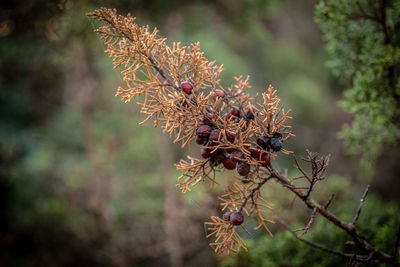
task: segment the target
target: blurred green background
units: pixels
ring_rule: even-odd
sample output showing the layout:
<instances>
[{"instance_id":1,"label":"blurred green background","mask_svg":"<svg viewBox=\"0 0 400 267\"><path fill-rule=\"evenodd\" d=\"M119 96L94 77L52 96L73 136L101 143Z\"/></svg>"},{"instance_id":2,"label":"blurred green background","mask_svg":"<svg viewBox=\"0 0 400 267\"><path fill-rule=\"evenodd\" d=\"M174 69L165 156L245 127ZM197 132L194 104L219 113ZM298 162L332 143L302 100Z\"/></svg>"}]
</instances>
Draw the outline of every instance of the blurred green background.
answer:
<instances>
[{"instance_id":1,"label":"blurred green background","mask_svg":"<svg viewBox=\"0 0 400 267\"><path fill-rule=\"evenodd\" d=\"M86 13L103 6L116 8L120 14L133 13L139 23L157 27L168 42L179 41L185 44L200 41L202 49L208 58L224 65L223 84L229 85L235 75L251 75L252 93L262 92L270 83L277 89L284 105L292 109L295 136L285 146L302 157L305 148L332 156L328 181L320 186L315 198L325 202L331 191L337 194L331 208L345 219L351 219L366 183L372 183L371 194L359 224L365 235L381 248L392 254L394 235L399 223L399 155L397 147L377 158L375 174L367 179L359 174L358 156L349 156L337 134L344 123L351 121L352 117L338 107L344 88L324 65L327 58L321 33L314 20L315 1L244 0L240 1L217 0L189 1L174 0L70 1L27 0L2 2L0 15L0 266L337 266L347 261L308 248L277 226L271 227L276 236L270 239L263 230L248 236L250 252L226 259L216 257L207 243L203 222L210 216L219 214L216 196L221 188L211 191L202 186L184 196L174 187L179 174L172 165L187 154L198 155L197 147L183 151L150 125L137 126L143 117L134 103L124 104L114 95L121 80L118 70L113 69L111 61L103 52L105 47L93 31L99 24L85 17ZM293 196L277 185L265 189L265 193L275 205L276 212L288 219L292 225L302 227L310 213L300 203L290 204ZM306 238L342 249L347 237L329 226L319 216ZM292 156L282 156L276 164L280 170L294 175Z\"/></svg>"}]
</instances>

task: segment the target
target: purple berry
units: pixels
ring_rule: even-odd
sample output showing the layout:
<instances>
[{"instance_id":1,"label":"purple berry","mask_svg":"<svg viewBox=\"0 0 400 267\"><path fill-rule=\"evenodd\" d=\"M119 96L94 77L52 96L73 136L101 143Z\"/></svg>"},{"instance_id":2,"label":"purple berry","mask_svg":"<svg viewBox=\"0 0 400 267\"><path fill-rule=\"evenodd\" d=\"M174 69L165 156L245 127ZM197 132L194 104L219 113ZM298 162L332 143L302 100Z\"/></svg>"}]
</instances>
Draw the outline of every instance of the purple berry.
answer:
<instances>
[{"instance_id":1,"label":"purple berry","mask_svg":"<svg viewBox=\"0 0 400 267\"><path fill-rule=\"evenodd\" d=\"M211 156L211 150L210 148L202 147L201 150L201 156L204 158L210 158Z\"/></svg>"},{"instance_id":2,"label":"purple berry","mask_svg":"<svg viewBox=\"0 0 400 267\"><path fill-rule=\"evenodd\" d=\"M226 137L229 142L233 143L235 139L235 133L229 132L227 130L226 135Z\"/></svg>"},{"instance_id":3,"label":"purple berry","mask_svg":"<svg viewBox=\"0 0 400 267\"><path fill-rule=\"evenodd\" d=\"M240 225L242 224L244 220L244 216L239 212L234 212L230 214L230 222L234 225Z\"/></svg>"},{"instance_id":4,"label":"purple berry","mask_svg":"<svg viewBox=\"0 0 400 267\"><path fill-rule=\"evenodd\" d=\"M233 116L239 117L240 115L240 111L238 109L234 108L232 108L230 112Z\"/></svg>"},{"instance_id":5,"label":"purple berry","mask_svg":"<svg viewBox=\"0 0 400 267\"><path fill-rule=\"evenodd\" d=\"M212 160L211 162L212 166L216 166L223 162L225 159L225 155L223 153L219 153L215 155L213 155Z\"/></svg>"},{"instance_id":6,"label":"purple berry","mask_svg":"<svg viewBox=\"0 0 400 267\"><path fill-rule=\"evenodd\" d=\"M266 152L262 154L261 159L261 165L265 167L267 167L269 165L270 161L270 154Z\"/></svg>"},{"instance_id":7,"label":"purple berry","mask_svg":"<svg viewBox=\"0 0 400 267\"><path fill-rule=\"evenodd\" d=\"M220 131L219 129L215 129L211 131L209 138L210 141L219 141L220 135Z\"/></svg>"},{"instance_id":8,"label":"purple berry","mask_svg":"<svg viewBox=\"0 0 400 267\"><path fill-rule=\"evenodd\" d=\"M209 140L205 137L196 136L196 140L195 140L197 144L202 145L204 144Z\"/></svg>"},{"instance_id":9,"label":"purple berry","mask_svg":"<svg viewBox=\"0 0 400 267\"><path fill-rule=\"evenodd\" d=\"M248 163L244 162L239 162L237 165L237 171L241 176L245 176L249 174L250 170L250 165Z\"/></svg>"},{"instance_id":10,"label":"purple berry","mask_svg":"<svg viewBox=\"0 0 400 267\"><path fill-rule=\"evenodd\" d=\"M219 97L223 98L225 96L225 92L224 91L220 89L216 89L214 92L214 98Z\"/></svg>"},{"instance_id":11,"label":"purple berry","mask_svg":"<svg viewBox=\"0 0 400 267\"><path fill-rule=\"evenodd\" d=\"M192 83L188 81L185 81L181 83L181 87L184 92L189 95L192 94L193 86L193 84Z\"/></svg>"},{"instance_id":12,"label":"purple berry","mask_svg":"<svg viewBox=\"0 0 400 267\"><path fill-rule=\"evenodd\" d=\"M201 125L197 130L197 136L204 137L208 137L211 131L211 127L208 125Z\"/></svg>"},{"instance_id":13,"label":"purple berry","mask_svg":"<svg viewBox=\"0 0 400 267\"><path fill-rule=\"evenodd\" d=\"M260 136L259 136L257 140L257 144L263 148L264 150L267 147L269 138L265 135L264 134Z\"/></svg>"},{"instance_id":14,"label":"purple berry","mask_svg":"<svg viewBox=\"0 0 400 267\"><path fill-rule=\"evenodd\" d=\"M228 211L229 212L224 213L222 218L223 218L224 221L230 221L230 216L232 212Z\"/></svg>"},{"instance_id":15,"label":"purple berry","mask_svg":"<svg viewBox=\"0 0 400 267\"><path fill-rule=\"evenodd\" d=\"M279 152L282 148L282 141L278 138L272 138L269 140L269 144L272 150L277 152L278 150Z\"/></svg>"},{"instance_id":16,"label":"purple berry","mask_svg":"<svg viewBox=\"0 0 400 267\"><path fill-rule=\"evenodd\" d=\"M213 121L212 123L213 118L211 114L207 113L204 117L203 120L203 124L211 126L213 126Z\"/></svg>"},{"instance_id":17,"label":"purple berry","mask_svg":"<svg viewBox=\"0 0 400 267\"><path fill-rule=\"evenodd\" d=\"M258 160L260 159L261 151L256 148L252 148L250 149L251 155L252 157Z\"/></svg>"},{"instance_id":18,"label":"purple berry","mask_svg":"<svg viewBox=\"0 0 400 267\"><path fill-rule=\"evenodd\" d=\"M235 150L231 152L230 157L233 160L231 161L237 162L241 161L239 159L243 158L243 153L238 150Z\"/></svg>"},{"instance_id":19,"label":"purple berry","mask_svg":"<svg viewBox=\"0 0 400 267\"><path fill-rule=\"evenodd\" d=\"M231 170L235 169L236 165L236 161L235 163L230 157L226 157L223 161L223 164L225 168Z\"/></svg>"}]
</instances>

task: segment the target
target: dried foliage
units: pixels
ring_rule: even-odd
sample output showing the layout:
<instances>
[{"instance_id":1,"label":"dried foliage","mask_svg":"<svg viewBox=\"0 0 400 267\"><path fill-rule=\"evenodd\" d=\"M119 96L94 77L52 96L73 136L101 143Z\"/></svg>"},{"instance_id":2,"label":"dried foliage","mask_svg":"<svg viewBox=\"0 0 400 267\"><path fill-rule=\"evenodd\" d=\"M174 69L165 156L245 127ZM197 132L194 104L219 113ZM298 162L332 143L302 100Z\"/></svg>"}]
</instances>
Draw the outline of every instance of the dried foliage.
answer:
<instances>
[{"instance_id":1,"label":"dried foliage","mask_svg":"<svg viewBox=\"0 0 400 267\"><path fill-rule=\"evenodd\" d=\"M102 8L87 15L107 23L96 31L107 46L106 53L110 56L115 67L121 69L125 88L119 87L116 94L126 103L141 95L138 103L141 107L141 112L147 115L142 124L153 118L155 127L159 126L176 142L181 142L183 147L197 138L196 142L202 144L202 160L191 157L186 160L181 160L175 167L184 173L179 177L177 186L185 193L201 181L209 181L212 187L215 183L215 171L224 168L232 169L240 165L243 183L233 183L220 198L224 210L244 211L247 216L255 216L258 222L257 230L262 227L272 235L267 226L272 221L265 218L266 211L271 210L273 205L263 198L259 189L266 181L264 177L268 170L270 159L274 159L279 151L287 154L292 153L282 148L273 149L267 144L259 144L256 139L263 135L268 139L276 138L280 144L293 136L291 126L286 124L291 110L285 111L281 105L275 89L271 86L258 97L251 97L246 90L250 88L249 77L235 77L233 85L227 88L221 86L219 78L223 68L207 60L200 51L199 43L184 46L178 42L169 47L164 38L159 38L157 29L152 30L147 26L138 26L131 15L123 16L117 15L116 10ZM206 223L216 240L213 244L217 253L236 251L244 245L232 224L212 216L212 222ZM199 128L204 125L210 126L206 130L217 132L215 139L208 140L210 133L198 134ZM183 82L190 86L185 91Z\"/></svg>"},{"instance_id":2,"label":"dried foliage","mask_svg":"<svg viewBox=\"0 0 400 267\"><path fill-rule=\"evenodd\" d=\"M231 223L220 218L215 216L211 216L211 222L206 222L205 225L207 225L210 232L207 237L215 236L215 241L209 244L214 248L215 253L222 253L226 252L230 255L230 252L238 252L242 248L247 251L247 249L243 240L240 236L236 231L236 227L234 227Z\"/></svg>"},{"instance_id":3,"label":"dried foliage","mask_svg":"<svg viewBox=\"0 0 400 267\"><path fill-rule=\"evenodd\" d=\"M360 262L377 259L382 262L393 263L397 259L377 250L358 233L354 225L361 211L361 204L353 223L345 223L327 210L333 198L333 193L325 205L321 205L310 197L316 183L323 180L329 163L329 156L319 158L318 154L307 151L307 157L303 159L311 168L311 173L307 173L296 160L296 167L302 175L291 180L277 172L270 163L281 152L287 154L293 153L281 147L285 141L294 135L288 122L290 110L285 111L281 105L275 89L270 86L258 96L252 97L246 90L250 88L249 77L235 77L233 85L225 89L220 83L219 78L223 68L207 60L200 51L200 43L183 46L180 42L167 46L165 38L159 38L157 29L152 30L147 26L137 26L134 17L117 15L116 10L102 8L87 15L105 23L96 31L107 46L106 52L112 59L114 66L121 70L125 86L118 88L116 95L126 102L137 99L143 113L147 116L142 124L152 119L155 127L159 126L176 142L181 142L182 146L190 145L194 139L201 147L201 159L190 157L186 160L181 160L175 167L184 173L179 177L177 185L185 194L201 181L207 181L212 187L217 183L215 173L221 169L236 170L240 177L233 180L219 198L224 214L222 218L212 216L210 221L205 223L210 233L206 236L213 239L210 244L218 254L229 254L242 248L246 250L244 242L237 232L238 227L243 227L244 214L255 218L258 224L255 229L263 228L272 236L267 224L274 222L267 218L273 218L292 232L299 239L316 248ZM272 212L273 205L262 196L261 188L273 178L290 190L312 210L311 218L304 228L293 230ZM341 253L311 242L302 238L311 227L317 214L320 214L353 237L359 248L368 253L367 257L361 255ZM299 179L307 182L307 186L298 186L294 183ZM302 230L300 236L294 233Z\"/></svg>"}]
</instances>

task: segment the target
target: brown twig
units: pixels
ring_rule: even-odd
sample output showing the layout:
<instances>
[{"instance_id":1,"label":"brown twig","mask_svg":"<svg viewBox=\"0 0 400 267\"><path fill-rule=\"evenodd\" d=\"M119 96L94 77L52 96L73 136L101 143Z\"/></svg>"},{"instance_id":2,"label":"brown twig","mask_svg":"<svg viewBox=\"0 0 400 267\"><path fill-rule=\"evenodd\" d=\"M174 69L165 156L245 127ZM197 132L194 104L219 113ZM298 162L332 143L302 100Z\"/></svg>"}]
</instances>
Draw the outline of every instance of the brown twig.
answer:
<instances>
[{"instance_id":1,"label":"brown twig","mask_svg":"<svg viewBox=\"0 0 400 267\"><path fill-rule=\"evenodd\" d=\"M336 194L332 193L331 194L327 202L324 207L326 209L329 207L335 195Z\"/></svg>"},{"instance_id":2,"label":"brown twig","mask_svg":"<svg viewBox=\"0 0 400 267\"><path fill-rule=\"evenodd\" d=\"M316 216L317 210L314 208L311 215L310 219L307 225L303 228L303 232L299 235L297 236L300 237L301 237L305 235L308 231L312 225L314 221Z\"/></svg>"},{"instance_id":3,"label":"brown twig","mask_svg":"<svg viewBox=\"0 0 400 267\"><path fill-rule=\"evenodd\" d=\"M297 187L297 189L307 189L307 193L305 195L306 198L308 198L313 190L314 186L317 182L322 180L325 179L325 173L330 161L330 155L323 157L318 158L318 153L313 152L315 153L308 151L310 150L306 150L307 154L307 158L303 158L302 160L311 164L311 176L306 173L306 172L300 165L296 158L294 158L295 162L295 168L299 170L301 172L302 176L298 177L295 178L297 179L302 178L306 178L310 185L307 187L303 188Z\"/></svg>"},{"instance_id":4,"label":"brown twig","mask_svg":"<svg viewBox=\"0 0 400 267\"><path fill-rule=\"evenodd\" d=\"M241 212L246 205L249 199L253 199L254 195L266 182L272 178L272 176L269 176L265 178L259 183L258 183L256 187L251 190L251 192L244 200L238 211L239 212Z\"/></svg>"},{"instance_id":5,"label":"brown twig","mask_svg":"<svg viewBox=\"0 0 400 267\"><path fill-rule=\"evenodd\" d=\"M153 67L168 84L170 86L177 90L179 90L179 88L173 84L170 80L166 75L162 68L158 66L154 60L151 56L147 56L145 55L151 63ZM132 43L136 42L133 39L129 37L129 35L122 30L120 30L120 33L128 40ZM114 28L118 28L112 20L105 18L104 17L104 21Z\"/></svg>"},{"instance_id":6,"label":"brown twig","mask_svg":"<svg viewBox=\"0 0 400 267\"><path fill-rule=\"evenodd\" d=\"M151 56L148 56L148 58L151 63L153 67L162 77L168 84L170 86L174 88L175 90L180 91L178 87L174 85L172 81L167 77L165 73L161 67L159 67Z\"/></svg>"},{"instance_id":7,"label":"brown twig","mask_svg":"<svg viewBox=\"0 0 400 267\"><path fill-rule=\"evenodd\" d=\"M363 237L358 231L353 224L345 222L332 213L323 206L311 198L305 196L307 195L300 190L296 189L296 187L288 178L277 172L274 168L270 167L269 169L270 175L277 179L277 181L286 187L299 197L310 209L316 209L319 214L321 215L351 236L357 243L358 247L369 253L373 253L371 258L367 257L368 260L376 259L384 263L390 264L396 266L400 266L400 262L393 257L383 252L378 250Z\"/></svg>"},{"instance_id":8,"label":"brown twig","mask_svg":"<svg viewBox=\"0 0 400 267\"><path fill-rule=\"evenodd\" d=\"M367 186L362 197L360 201L360 204L358 208L355 216L351 224L354 225L357 221L360 215L366 199L367 195L369 191L370 185L367 185Z\"/></svg>"}]
</instances>

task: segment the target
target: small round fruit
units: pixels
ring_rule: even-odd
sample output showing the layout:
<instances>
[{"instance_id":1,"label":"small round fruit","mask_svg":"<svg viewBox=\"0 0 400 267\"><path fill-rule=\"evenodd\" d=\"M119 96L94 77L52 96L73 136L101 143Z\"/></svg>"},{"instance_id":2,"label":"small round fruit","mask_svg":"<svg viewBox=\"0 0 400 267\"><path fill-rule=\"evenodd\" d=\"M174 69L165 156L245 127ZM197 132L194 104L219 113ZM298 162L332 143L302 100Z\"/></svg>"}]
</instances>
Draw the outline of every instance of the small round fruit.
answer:
<instances>
[{"instance_id":1,"label":"small round fruit","mask_svg":"<svg viewBox=\"0 0 400 267\"><path fill-rule=\"evenodd\" d=\"M249 174L250 170L250 165L248 163L244 162L239 162L237 165L237 171L241 176L245 176Z\"/></svg>"},{"instance_id":2,"label":"small round fruit","mask_svg":"<svg viewBox=\"0 0 400 267\"><path fill-rule=\"evenodd\" d=\"M250 149L251 155L252 157L258 160L260 159L261 151L256 148L252 148Z\"/></svg>"},{"instance_id":3,"label":"small round fruit","mask_svg":"<svg viewBox=\"0 0 400 267\"><path fill-rule=\"evenodd\" d=\"M271 138L269 142L269 144L272 150L278 152L276 151L280 151L282 148L282 141L278 138Z\"/></svg>"},{"instance_id":4,"label":"small round fruit","mask_svg":"<svg viewBox=\"0 0 400 267\"><path fill-rule=\"evenodd\" d=\"M219 129L215 129L211 131L209 138L210 141L219 141L220 137L220 131Z\"/></svg>"},{"instance_id":5,"label":"small round fruit","mask_svg":"<svg viewBox=\"0 0 400 267\"><path fill-rule=\"evenodd\" d=\"M224 213L222 218L223 218L224 221L230 221L230 215L233 213L229 211L225 213Z\"/></svg>"},{"instance_id":6,"label":"small round fruit","mask_svg":"<svg viewBox=\"0 0 400 267\"><path fill-rule=\"evenodd\" d=\"M225 168L231 170L235 169L236 165L236 161L235 163L230 157L226 157L223 161L223 164Z\"/></svg>"},{"instance_id":7,"label":"small round fruit","mask_svg":"<svg viewBox=\"0 0 400 267\"><path fill-rule=\"evenodd\" d=\"M207 137L196 136L196 140L195 140L197 144L201 145L205 144L208 140Z\"/></svg>"},{"instance_id":8,"label":"small round fruit","mask_svg":"<svg viewBox=\"0 0 400 267\"><path fill-rule=\"evenodd\" d=\"M244 216L239 212L234 212L230 214L230 222L234 225L240 225L242 224L244 220Z\"/></svg>"},{"instance_id":9,"label":"small round fruit","mask_svg":"<svg viewBox=\"0 0 400 267\"><path fill-rule=\"evenodd\" d=\"M197 132L197 136L204 137L208 137L211 131L211 127L208 125L202 125L197 129L196 134Z\"/></svg>"},{"instance_id":10,"label":"small round fruit","mask_svg":"<svg viewBox=\"0 0 400 267\"><path fill-rule=\"evenodd\" d=\"M201 150L201 156L204 158L210 158L211 156L211 149L204 147L202 147Z\"/></svg>"},{"instance_id":11,"label":"small round fruit","mask_svg":"<svg viewBox=\"0 0 400 267\"><path fill-rule=\"evenodd\" d=\"M264 149L267 147L269 138L266 135L262 134L264 135L260 135L257 140L257 144L260 146Z\"/></svg>"},{"instance_id":12,"label":"small round fruit","mask_svg":"<svg viewBox=\"0 0 400 267\"><path fill-rule=\"evenodd\" d=\"M229 142L233 143L235 139L235 133L230 132L226 132L226 137Z\"/></svg>"},{"instance_id":13,"label":"small round fruit","mask_svg":"<svg viewBox=\"0 0 400 267\"><path fill-rule=\"evenodd\" d=\"M265 152L265 153L262 154L261 159L261 164L262 166L267 167L269 165L270 161L270 154Z\"/></svg>"},{"instance_id":14,"label":"small round fruit","mask_svg":"<svg viewBox=\"0 0 400 267\"><path fill-rule=\"evenodd\" d=\"M220 89L216 89L214 92L215 97L219 97L223 98L225 96L225 92L224 91Z\"/></svg>"},{"instance_id":15,"label":"small round fruit","mask_svg":"<svg viewBox=\"0 0 400 267\"><path fill-rule=\"evenodd\" d=\"M207 113L204 117L203 120L203 124L211 126L213 126L213 121L212 123L213 118L211 114Z\"/></svg>"},{"instance_id":16,"label":"small round fruit","mask_svg":"<svg viewBox=\"0 0 400 267\"><path fill-rule=\"evenodd\" d=\"M234 108L232 108L230 112L233 116L239 117L240 115L240 111L238 109Z\"/></svg>"},{"instance_id":17,"label":"small round fruit","mask_svg":"<svg viewBox=\"0 0 400 267\"><path fill-rule=\"evenodd\" d=\"M230 157L232 160L232 161L237 162L241 161L238 159L243 158L243 153L238 150L235 150L231 152Z\"/></svg>"},{"instance_id":18,"label":"small round fruit","mask_svg":"<svg viewBox=\"0 0 400 267\"><path fill-rule=\"evenodd\" d=\"M193 84L192 83L188 81L185 81L181 83L181 87L184 92L189 95L192 94L193 86Z\"/></svg>"},{"instance_id":19,"label":"small round fruit","mask_svg":"<svg viewBox=\"0 0 400 267\"><path fill-rule=\"evenodd\" d=\"M216 166L223 162L225 160L225 156L224 153L218 153L220 154L213 155L212 160L211 158L211 162L212 166Z\"/></svg>"}]
</instances>

